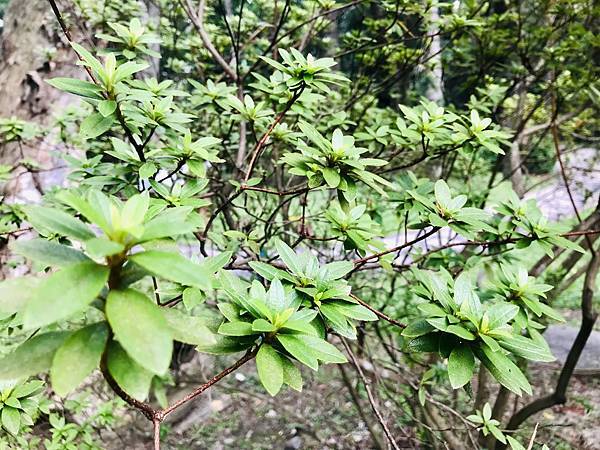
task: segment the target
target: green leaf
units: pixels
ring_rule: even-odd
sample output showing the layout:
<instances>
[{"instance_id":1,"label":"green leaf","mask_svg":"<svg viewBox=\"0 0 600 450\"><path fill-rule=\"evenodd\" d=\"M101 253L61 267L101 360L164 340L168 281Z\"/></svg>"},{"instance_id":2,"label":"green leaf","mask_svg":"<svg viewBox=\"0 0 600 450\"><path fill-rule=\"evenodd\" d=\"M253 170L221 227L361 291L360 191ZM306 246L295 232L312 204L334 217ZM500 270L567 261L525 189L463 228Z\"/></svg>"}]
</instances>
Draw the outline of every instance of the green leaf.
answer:
<instances>
[{"instance_id":1,"label":"green leaf","mask_svg":"<svg viewBox=\"0 0 600 450\"><path fill-rule=\"evenodd\" d=\"M91 261L88 257L79 251L69 246L39 238L28 240L19 240L12 243L10 247L14 252L36 262L49 266L57 266L61 267L80 262L87 261Z\"/></svg>"},{"instance_id":2,"label":"green leaf","mask_svg":"<svg viewBox=\"0 0 600 450\"><path fill-rule=\"evenodd\" d=\"M511 447L512 450L526 450L526 448L519 442L514 438L510 436L506 436L506 438Z\"/></svg>"},{"instance_id":3,"label":"green leaf","mask_svg":"<svg viewBox=\"0 0 600 450\"><path fill-rule=\"evenodd\" d=\"M113 124L114 120L113 116L104 117L101 113L94 113L86 118L80 125L80 132L82 136L86 139L92 139L98 137L103 134L111 128Z\"/></svg>"},{"instance_id":4,"label":"green leaf","mask_svg":"<svg viewBox=\"0 0 600 450\"><path fill-rule=\"evenodd\" d=\"M322 304L319 309L319 310L327 320L328 324L332 327L334 331L349 339L356 339L356 331L354 326L350 323L348 321L345 315L328 302Z\"/></svg>"},{"instance_id":5,"label":"green leaf","mask_svg":"<svg viewBox=\"0 0 600 450\"><path fill-rule=\"evenodd\" d=\"M188 220L191 209L188 207L173 207L162 212L156 217L144 224L144 231L142 236L139 241L144 242L152 240L177 236L190 233L198 228L193 221Z\"/></svg>"},{"instance_id":6,"label":"green leaf","mask_svg":"<svg viewBox=\"0 0 600 450\"><path fill-rule=\"evenodd\" d=\"M420 336L409 341L408 346L408 351L415 352L434 353L439 351L440 345L440 333L431 333L426 335Z\"/></svg>"},{"instance_id":7,"label":"green leaf","mask_svg":"<svg viewBox=\"0 0 600 450\"><path fill-rule=\"evenodd\" d=\"M254 320L252 324L252 330L254 331L261 332L265 332L267 333L276 331L277 329L274 325L264 319L258 319Z\"/></svg>"},{"instance_id":8,"label":"green leaf","mask_svg":"<svg viewBox=\"0 0 600 450\"><path fill-rule=\"evenodd\" d=\"M334 301L327 304L331 305L345 316L355 320L366 321L374 321L378 320L377 315L362 305L350 303L348 302Z\"/></svg>"},{"instance_id":9,"label":"green leaf","mask_svg":"<svg viewBox=\"0 0 600 450\"><path fill-rule=\"evenodd\" d=\"M82 241L95 237L94 233L84 223L67 213L53 208L31 205L23 207L27 215L28 221L37 229L48 232L56 233Z\"/></svg>"},{"instance_id":10,"label":"green leaf","mask_svg":"<svg viewBox=\"0 0 600 450\"><path fill-rule=\"evenodd\" d=\"M60 396L64 396L79 386L82 381L98 366L108 338L108 328L106 322L100 322L87 326L71 334L55 353L50 373L52 386L55 392Z\"/></svg>"},{"instance_id":11,"label":"green leaf","mask_svg":"<svg viewBox=\"0 0 600 450\"><path fill-rule=\"evenodd\" d=\"M249 262L250 266L257 274L270 281L276 278L288 280L293 282L294 278L287 272L283 270L274 267L269 264L264 263L259 261L253 261Z\"/></svg>"},{"instance_id":12,"label":"green leaf","mask_svg":"<svg viewBox=\"0 0 600 450\"><path fill-rule=\"evenodd\" d=\"M346 357L334 346L325 340L315 336L309 335L301 334L297 335L298 339L310 347L319 360L328 363L343 363L347 362Z\"/></svg>"},{"instance_id":13,"label":"green leaf","mask_svg":"<svg viewBox=\"0 0 600 450\"><path fill-rule=\"evenodd\" d=\"M0 360L0 380L14 380L28 377L47 370L51 367L53 357L55 352L62 344L69 335L69 332L49 332L32 337Z\"/></svg>"},{"instance_id":14,"label":"green leaf","mask_svg":"<svg viewBox=\"0 0 600 450\"><path fill-rule=\"evenodd\" d=\"M211 279L212 274L204 267L189 260L181 255L174 253L155 250L151 250L132 255L130 259L154 274L166 279L172 281L188 286L192 286L207 290L211 289Z\"/></svg>"},{"instance_id":15,"label":"green leaf","mask_svg":"<svg viewBox=\"0 0 600 450\"><path fill-rule=\"evenodd\" d=\"M82 46L74 42L71 42L71 45L76 52L80 55L87 66L89 67L99 75L102 76L105 74L104 69L101 63L86 49Z\"/></svg>"},{"instance_id":16,"label":"green leaf","mask_svg":"<svg viewBox=\"0 0 600 450\"><path fill-rule=\"evenodd\" d=\"M505 444L506 444L506 438L502 432L496 426L491 424L487 424L487 428L496 439L501 442Z\"/></svg>"},{"instance_id":17,"label":"green leaf","mask_svg":"<svg viewBox=\"0 0 600 450\"><path fill-rule=\"evenodd\" d=\"M21 421L20 412L18 409L8 406L4 406L2 409L2 413L1 418L3 427L10 433L13 435L17 435L21 427Z\"/></svg>"},{"instance_id":18,"label":"green leaf","mask_svg":"<svg viewBox=\"0 0 600 450\"><path fill-rule=\"evenodd\" d=\"M549 348L545 342L537 342L524 336L516 335L512 335L510 336L504 336L498 340L501 347L502 347L516 355L533 361L547 362L551 362L555 360Z\"/></svg>"},{"instance_id":19,"label":"green leaf","mask_svg":"<svg viewBox=\"0 0 600 450\"><path fill-rule=\"evenodd\" d=\"M47 83L56 88L72 94L87 98L90 98L99 100L103 99L102 90L99 86L89 82L77 79L58 77L52 79L46 80Z\"/></svg>"},{"instance_id":20,"label":"green leaf","mask_svg":"<svg viewBox=\"0 0 600 450\"><path fill-rule=\"evenodd\" d=\"M210 345L216 343L216 339L214 334L207 326L204 319L200 317L188 315L178 310L171 308L160 308L171 331L174 340L194 345Z\"/></svg>"},{"instance_id":21,"label":"green leaf","mask_svg":"<svg viewBox=\"0 0 600 450\"><path fill-rule=\"evenodd\" d=\"M222 269L229 261L232 257L232 251L225 251L216 255L208 257L202 260L201 265L205 267L209 271L212 273L215 273Z\"/></svg>"},{"instance_id":22,"label":"green leaf","mask_svg":"<svg viewBox=\"0 0 600 450\"><path fill-rule=\"evenodd\" d=\"M278 239L275 242L275 246L278 253L282 260L285 264L294 274L301 274L303 269L299 263L299 259L294 250L290 248L287 244L282 241Z\"/></svg>"},{"instance_id":23,"label":"green leaf","mask_svg":"<svg viewBox=\"0 0 600 450\"><path fill-rule=\"evenodd\" d=\"M301 392L303 383L301 373L299 369L286 357L282 355L279 355L283 366L283 382L289 386L296 391Z\"/></svg>"},{"instance_id":24,"label":"green leaf","mask_svg":"<svg viewBox=\"0 0 600 450\"><path fill-rule=\"evenodd\" d=\"M109 344L107 358L107 364L109 372L120 387L130 395L138 400L142 401L146 399L148 395L153 377L153 373L145 369L134 361L116 341Z\"/></svg>"},{"instance_id":25,"label":"green leaf","mask_svg":"<svg viewBox=\"0 0 600 450\"><path fill-rule=\"evenodd\" d=\"M125 203L121 212L121 228L131 231L134 230L144 222L145 215L148 210L149 204L149 196L146 190L144 193L131 196Z\"/></svg>"},{"instance_id":26,"label":"green leaf","mask_svg":"<svg viewBox=\"0 0 600 450\"><path fill-rule=\"evenodd\" d=\"M107 117L114 113L117 107L117 105L116 101L112 100L104 100L100 102L99 102L97 107L99 112L103 117Z\"/></svg>"},{"instance_id":27,"label":"green leaf","mask_svg":"<svg viewBox=\"0 0 600 450\"><path fill-rule=\"evenodd\" d=\"M331 168L325 167L321 169L321 171L326 182L329 187L334 189L338 187L340 183L341 179L341 178L338 172Z\"/></svg>"},{"instance_id":28,"label":"green leaf","mask_svg":"<svg viewBox=\"0 0 600 450\"><path fill-rule=\"evenodd\" d=\"M506 302L499 302L494 304L488 309L489 323L489 329L493 330L496 328L504 325L514 318L519 312L519 307L513 304Z\"/></svg>"},{"instance_id":29,"label":"green leaf","mask_svg":"<svg viewBox=\"0 0 600 450\"><path fill-rule=\"evenodd\" d=\"M109 275L109 268L91 262L84 262L69 266L49 276L40 283L25 307L23 321L26 329L38 328L66 318L85 309L98 295L106 283Z\"/></svg>"},{"instance_id":30,"label":"green leaf","mask_svg":"<svg viewBox=\"0 0 600 450\"><path fill-rule=\"evenodd\" d=\"M159 307L143 294L134 290L128 289L123 291L111 290L106 301L106 315L118 341L132 359L148 370L158 375L165 374L170 364L173 346L171 331Z\"/></svg>"},{"instance_id":31,"label":"green leaf","mask_svg":"<svg viewBox=\"0 0 600 450\"><path fill-rule=\"evenodd\" d=\"M285 310L290 306L287 301L286 295L283 286L278 278L274 278L267 293L266 304L270 311L275 314L280 313Z\"/></svg>"},{"instance_id":32,"label":"green leaf","mask_svg":"<svg viewBox=\"0 0 600 450\"><path fill-rule=\"evenodd\" d=\"M105 238L93 238L85 241L86 251L94 257L99 258L103 257L110 256L123 252L125 248L123 244L117 242L111 241Z\"/></svg>"},{"instance_id":33,"label":"green leaf","mask_svg":"<svg viewBox=\"0 0 600 450\"><path fill-rule=\"evenodd\" d=\"M519 368L505 355L500 351L493 352L487 345L483 344L474 350L477 356L498 382L513 392L520 396L522 391L531 394L531 386Z\"/></svg>"},{"instance_id":34,"label":"green leaf","mask_svg":"<svg viewBox=\"0 0 600 450\"><path fill-rule=\"evenodd\" d=\"M284 370L282 359L276 350L268 344L262 344L258 352L256 358L256 366L260 381L270 395L275 396L280 390L283 384Z\"/></svg>"},{"instance_id":35,"label":"green leaf","mask_svg":"<svg viewBox=\"0 0 600 450\"><path fill-rule=\"evenodd\" d=\"M216 343L208 345L204 344L198 345L196 348L197 351L210 354L218 355L241 352L248 349L253 346L256 339L256 336L244 337L234 337L219 335L215 335Z\"/></svg>"},{"instance_id":36,"label":"green leaf","mask_svg":"<svg viewBox=\"0 0 600 450\"><path fill-rule=\"evenodd\" d=\"M436 328L431 325L424 319L419 319L412 322L403 330L402 335L403 336L411 338L415 338L429 333Z\"/></svg>"},{"instance_id":37,"label":"green leaf","mask_svg":"<svg viewBox=\"0 0 600 450\"><path fill-rule=\"evenodd\" d=\"M316 371L318 368L318 361L316 356L311 349L306 343L299 339L298 335L288 335L278 334L277 339L285 349L287 351L296 359L307 366Z\"/></svg>"},{"instance_id":38,"label":"green leaf","mask_svg":"<svg viewBox=\"0 0 600 450\"><path fill-rule=\"evenodd\" d=\"M450 325L446 328L446 332L454 334L466 340L470 341L475 340L475 335L462 326L460 325Z\"/></svg>"},{"instance_id":39,"label":"green leaf","mask_svg":"<svg viewBox=\"0 0 600 450\"><path fill-rule=\"evenodd\" d=\"M9 279L0 282L0 320L15 313L23 310L37 287L42 280L32 276L26 276L17 278Z\"/></svg>"},{"instance_id":40,"label":"green leaf","mask_svg":"<svg viewBox=\"0 0 600 450\"><path fill-rule=\"evenodd\" d=\"M436 201L442 206L447 208L451 201L451 194L450 190L448 186L444 180L438 180L435 184L434 189Z\"/></svg>"},{"instance_id":41,"label":"green leaf","mask_svg":"<svg viewBox=\"0 0 600 450\"><path fill-rule=\"evenodd\" d=\"M246 336L259 334L259 332L253 330L252 324L248 322L236 321L232 322L228 322L221 324L218 330L218 333L228 336Z\"/></svg>"},{"instance_id":42,"label":"green leaf","mask_svg":"<svg viewBox=\"0 0 600 450\"><path fill-rule=\"evenodd\" d=\"M354 264L350 261L336 261L324 265L321 270L326 274L324 278L331 280L336 280L342 278L352 270L354 269Z\"/></svg>"},{"instance_id":43,"label":"green leaf","mask_svg":"<svg viewBox=\"0 0 600 450\"><path fill-rule=\"evenodd\" d=\"M118 66L114 74L114 82L117 83L125 79L130 77L135 73L139 72L146 69L150 65L147 63L136 63L131 61L125 63Z\"/></svg>"},{"instance_id":44,"label":"green leaf","mask_svg":"<svg viewBox=\"0 0 600 450\"><path fill-rule=\"evenodd\" d=\"M475 361L473 353L468 346L463 345L454 348L450 354L448 361L448 372L451 384L454 389L458 389L466 384L471 380L473 373Z\"/></svg>"},{"instance_id":45,"label":"green leaf","mask_svg":"<svg viewBox=\"0 0 600 450\"><path fill-rule=\"evenodd\" d=\"M139 169L139 174L140 178L145 179L147 179L151 177L157 172L157 168L155 164L151 162L147 162L143 164L142 164Z\"/></svg>"},{"instance_id":46,"label":"green leaf","mask_svg":"<svg viewBox=\"0 0 600 450\"><path fill-rule=\"evenodd\" d=\"M186 308L190 310L196 306L200 305L206 301L206 297L199 289L195 288L187 287L183 292L183 302Z\"/></svg>"}]
</instances>

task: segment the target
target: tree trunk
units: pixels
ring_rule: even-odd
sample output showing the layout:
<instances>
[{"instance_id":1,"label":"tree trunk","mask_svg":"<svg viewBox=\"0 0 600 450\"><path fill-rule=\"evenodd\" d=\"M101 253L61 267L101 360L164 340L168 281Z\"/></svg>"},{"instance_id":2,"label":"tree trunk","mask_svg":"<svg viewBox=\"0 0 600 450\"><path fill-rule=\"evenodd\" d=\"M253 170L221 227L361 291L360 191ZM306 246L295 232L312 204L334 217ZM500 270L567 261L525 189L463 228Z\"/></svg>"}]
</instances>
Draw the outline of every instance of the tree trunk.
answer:
<instances>
[{"instance_id":1,"label":"tree trunk","mask_svg":"<svg viewBox=\"0 0 600 450\"><path fill-rule=\"evenodd\" d=\"M61 111L69 104L73 102L74 97L58 90L45 83L46 79L58 76L77 76L82 70L75 65L75 56L70 48L64 41L48 2L44 0L30 0L25 3L21 0L10 0L4 15L4 26L0 40L0 117L14 117L31 122L41 127L46 127L51 124L53 117L52 113ZM48 187L61 184L65 178L63 172L57 168L61 165L57 147L53 142L52 133L44 133L43 136L24 143L9 143L0 147L0 163L15 167L12 179L0 187L0 196L3 202L11 203L37 202ZM30 159L38 164L40 170L31 171L19 164L24 159ZM7 258L6 249L0 248L0 268Z\"/></svg>"}]
</instances>

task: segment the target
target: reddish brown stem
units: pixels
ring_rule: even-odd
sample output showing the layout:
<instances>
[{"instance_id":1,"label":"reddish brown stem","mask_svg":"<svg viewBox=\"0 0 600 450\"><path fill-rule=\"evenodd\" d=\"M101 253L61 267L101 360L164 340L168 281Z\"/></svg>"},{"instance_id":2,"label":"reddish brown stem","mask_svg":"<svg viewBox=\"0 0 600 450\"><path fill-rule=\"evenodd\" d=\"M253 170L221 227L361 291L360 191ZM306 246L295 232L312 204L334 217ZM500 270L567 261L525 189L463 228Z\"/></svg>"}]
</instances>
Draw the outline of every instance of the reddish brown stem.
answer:
<instances>
[{"instance_id":1,"label":"reddish brown stem","mask_svg":"<svg viewBox=\"0 0 600 450\"><path fill-rule=\"evenodd\" d=\"M250 351L231 366L222 371L187 395L170 406L160 411L159 415L161 422L168 415L181 406L196 398L216 383L255 357L258 349Z\"/></svg>"},{"instance_id":2,"label":"reddish brown stem","mask_svg":"<svg viewBox=\"0 0 600 450\"><path fill-rule=\"evenodd\" d=\"M292 97L287 103L284 108L279 114L269 128L257 143L253 151L250 162L247 169L246 174L244 178L244 182L247 182L250 178L254 169L254 167L262 149L266 143L270 135L274 129L277 124L281 122L282 119L302 93L304 89L304 84L294 92Z\"/></svg>"},{"instance_id":3,"label":"reddish brown stem","mask_svg":"<svg viewBox=\"0 0 600 450\"><path fill-rule=\"evenodd\" d=\"M349 295L360 304L372 312L380 318L400 328L406 328L407 325L396 320L388 316L382 312L374 308L364 301L358 297L353 294Z\"/></svg>"}]
</instances>

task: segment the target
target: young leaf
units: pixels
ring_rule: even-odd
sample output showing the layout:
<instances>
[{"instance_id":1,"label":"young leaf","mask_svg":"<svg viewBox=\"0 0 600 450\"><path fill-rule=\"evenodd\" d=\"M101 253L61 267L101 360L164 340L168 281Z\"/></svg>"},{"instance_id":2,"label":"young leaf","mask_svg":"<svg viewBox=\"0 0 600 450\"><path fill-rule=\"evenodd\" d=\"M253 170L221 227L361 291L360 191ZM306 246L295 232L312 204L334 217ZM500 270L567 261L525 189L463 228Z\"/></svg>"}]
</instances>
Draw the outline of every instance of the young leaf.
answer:
<instances>
[{"instance_id":1,"label":"young leaf","mask_svg":"<svg viewBox=\"0 0 600 450\"><path fill-rule=\"evenodd\" d=\"M98 366L108 338L108 328L106 322L99 322L87 326L71 334L55 353L50 373L52 386L55 392L60 396L64 396L74 389Z\"/></svg>"},{"instance_id":2,"label":"young leaf","mask_svg":"<svg viewBox=\"0 0 600 450\"><path fill-rule=\"evenodd\" d=\"M279 391L283 383L284 373L284 367L282 361L282 359L276 350L268 344L262 344L258 352L256 358L256 366L260 381L271 396L275 396Z\"/></svg>"},{"instance_id":3,"label":"young leaf","mask_svg":"<svg viewBox=\"0 0 600 450\"><path fill-rule=\"evenodd\" d=\"M42 281L35 290L25 307L23 319L25 329L38 328L66 318L85 309L98 295L106 283L109 273L109 269L92 262L81 262L67 267L51 275Z\"/></svg>"},{"instance_id":4,"label":"young leaf","mask_svg":"<svg viewBox=\"0 0 600 450\"><path fill-rule=\"evenodd\" d=\"M143 294L130 288L126 290L113 290L109 293L106 303L106 315L118 341L132 359L148 370L158 375L165 374L170 364L173 346L171 331L159 307Z\"/></svg>"}]
</instances>

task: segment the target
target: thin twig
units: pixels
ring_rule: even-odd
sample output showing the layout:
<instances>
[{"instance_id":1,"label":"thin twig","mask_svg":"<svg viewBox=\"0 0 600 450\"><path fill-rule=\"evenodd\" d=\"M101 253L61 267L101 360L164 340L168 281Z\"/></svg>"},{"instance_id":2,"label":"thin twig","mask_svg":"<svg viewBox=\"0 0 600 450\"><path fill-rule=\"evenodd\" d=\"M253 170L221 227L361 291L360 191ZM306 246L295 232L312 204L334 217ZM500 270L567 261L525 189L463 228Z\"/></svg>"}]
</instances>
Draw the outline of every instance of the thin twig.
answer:
<instances>
[{"instance_id":1,"label":"thin twig","mask_svg":"<svg viewBox=\"0 0 600 450\"><path fill-rule=\"evenodd\" d=\"M204 15L206 0L201 0L196 14L194 11L193 6L189 0L180 0L181 5L199 34L204 46L214 59L223 69L232 80L237 81L238 78L235 72L214 46L209 36L204 27Z\"/></svg>"},{"instance_id":2,"label":"thin twig","mask_svg":"<svg viewBox=\"0 0 600 450\"><path fill-rule=\"evenodd\" d=\"M378 407L370 386L370 382L366 377L357 359L345 339L341 336L341 340L349 356L351 361L355 368L364 385L370 405L378 420L390 444L394 450L400 450L400 449L386 423Z\"/></svg>"},{"instance_id":3,"label":"thin twig","mask_svg":"<svg viewBox=\"0 0 600 450\"><path fill-rule=\"evenodd\" d=\"M350 296L360 304L369 310L382 319L398 327L403 329L407 327L407 325L396 320L388 316L382 312L374 308L364 301L355 295L350 293Z\"/></svg>"},{"instance_id":4,"label":"thin twig","mask_svg":"<svg viewBox=\"0 0 600 450\"><path fill-rule=\"evenodd\" d=\"M305 85L301 85L294 93L291 99L287 103L284 108L279 114L258 142L253 150L250 162L246 171L246 174L244 178L244 182L248 181L252 174L254 167L262 149L266 143L270 135L276 126L283 118L303 92Z\"/></svg>"}]
</instances>

